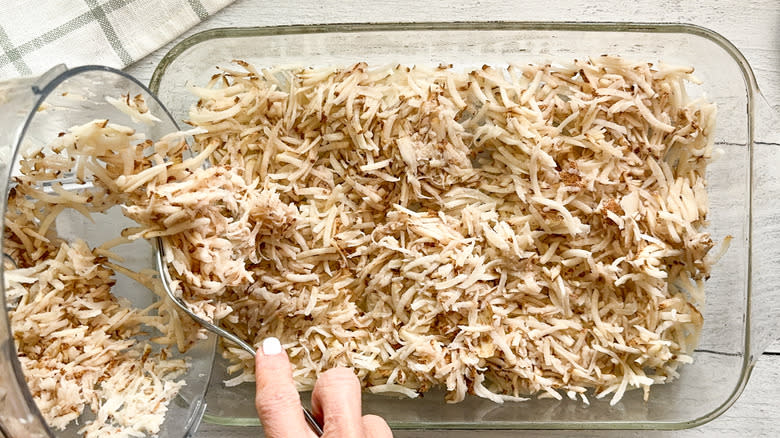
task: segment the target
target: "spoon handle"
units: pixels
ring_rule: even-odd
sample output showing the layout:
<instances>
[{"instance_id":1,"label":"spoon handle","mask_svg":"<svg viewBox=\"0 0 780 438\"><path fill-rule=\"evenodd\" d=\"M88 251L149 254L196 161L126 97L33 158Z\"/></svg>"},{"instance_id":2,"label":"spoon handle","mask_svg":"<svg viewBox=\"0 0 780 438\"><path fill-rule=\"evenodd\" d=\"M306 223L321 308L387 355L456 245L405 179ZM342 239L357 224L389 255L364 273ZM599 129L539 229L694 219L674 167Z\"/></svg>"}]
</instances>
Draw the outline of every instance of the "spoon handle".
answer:
<instances>
[{"instance_id":1,"label":"spoon handle","mask_svg":"<svg viewBox=\"0 0 780 438\"><path fill-rule=\"evenodd\" d=\"M252 346L234 334L202 318L194 313L190 308L186 306L181 297L176 297L173 290L170 286L172 280L166 264L164 261L164 249L161 241L158 237L157 242L156 260L157 270L161 277L161 282L168 297L184 312L199 324L207 330L236 344L249 353L255 358L256 352ZM322 436L323 432L322 427L312 414L307 408L303 407L303 412L305 419L314 433L318 436Z\"/></svg>"}]
</instances>

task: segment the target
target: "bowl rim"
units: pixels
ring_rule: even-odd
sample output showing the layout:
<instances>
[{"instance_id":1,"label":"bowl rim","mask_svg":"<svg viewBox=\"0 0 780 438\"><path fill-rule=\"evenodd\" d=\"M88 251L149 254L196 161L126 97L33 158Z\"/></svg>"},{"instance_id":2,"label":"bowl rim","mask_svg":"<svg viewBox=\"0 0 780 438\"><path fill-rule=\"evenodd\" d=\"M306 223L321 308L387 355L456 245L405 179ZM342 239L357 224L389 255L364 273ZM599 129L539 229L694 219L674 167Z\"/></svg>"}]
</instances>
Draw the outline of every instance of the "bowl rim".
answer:
<instances>
[{"instance_id":1,"label":"bowl rim","mask_svg":"<svg viewBox=\"0 0 780 438\"><path fill-rule=\"evenodd\" d=\"M699 37L714 43L730 56L738 66L745 84L748 117L747 140L750 167L748 171L748 213L753 212L753 149L755 130L756 97L760 92L753 70L745 57L733 43L718 32L696 24L667 22L607 22L547 21L463 21L432 22L382 22L303 24L260 26L233 26L212 28L195 33L181 40L168 50L153 71L148 88L161 100L159 93L162 80L171 64L187 50L197 45L214 39L340 33L419 31L551 31L657 33L669 34L680 33ZM531 429L558 430L679 430L697 427L718 418L736 402L746 386L758 356L751 348L751 313L752 252L748 243L746 272L747 272L742 364L739 379L732 391L719 406L709 412L694 419L679 421L619 421L527 422L495 421L475 422L447 422L429 423L417 421L389 422L393 429L458 430L527 430ZM206 413L203 418L208 423L229 426L259 426L259 420L240 418L225 418ZM753 235L752 219L747 222L747 235L751 243Z\"/></svg>"}]
</instances>

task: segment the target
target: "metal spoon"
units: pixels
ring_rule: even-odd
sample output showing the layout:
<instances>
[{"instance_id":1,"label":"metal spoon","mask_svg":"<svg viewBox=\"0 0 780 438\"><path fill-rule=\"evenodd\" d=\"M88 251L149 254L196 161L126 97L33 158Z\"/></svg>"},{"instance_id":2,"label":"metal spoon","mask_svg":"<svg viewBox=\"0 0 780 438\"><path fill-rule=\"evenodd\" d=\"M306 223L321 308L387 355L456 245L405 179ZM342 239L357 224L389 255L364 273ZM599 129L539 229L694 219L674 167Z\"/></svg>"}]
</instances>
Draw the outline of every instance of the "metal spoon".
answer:
<instances>
[{"instance_id":1,"label":"metal spoon","mask_svg":"<svg viewBox=\"0 0 780 438\"><path fill-rule=\"evenodd\" d=\"M165 258L164 246L162 240L158 237L156 241L157 250L155 254L157 269L160 274L163 287L169 298L183 311L204 328L217 335L229 340L248 352L255 358L256 352L252 346L232 333L200 317L187 307L181 298L175 296L173 290L170 285L172 281ZM322 436L323 432L322 428L309 410L304 407L303 412L306 421L317 436Z\"/></svg>"}]
</instances>

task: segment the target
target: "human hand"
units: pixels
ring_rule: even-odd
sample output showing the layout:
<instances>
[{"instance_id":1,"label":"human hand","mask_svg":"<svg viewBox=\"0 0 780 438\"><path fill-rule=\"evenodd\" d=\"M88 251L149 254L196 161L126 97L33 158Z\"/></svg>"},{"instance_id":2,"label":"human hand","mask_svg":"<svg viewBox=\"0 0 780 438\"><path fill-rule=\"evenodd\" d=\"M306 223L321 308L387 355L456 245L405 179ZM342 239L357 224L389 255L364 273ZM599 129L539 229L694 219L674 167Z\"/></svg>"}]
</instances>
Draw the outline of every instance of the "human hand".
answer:
<instances>
[{"instance_id":1,"label":"human hand","mask_svg":"<svg viewBox=\"0 0 780 438\"><path fill-rule=\"evenodd\" d=\"M287 355L276 338L266 338L257 353L255 366L256 380L256 392L255 405L263 425L266 438L312 438L316 437L304 418L300 398L292 378L292 368ZM374 415L362 415L360 383L354 373L348 368L333 368L319 376L312 393L312 408L313 414L323 426L323 438L392 438L392 431L382 417Z\"/></svg>"}]
</instances>

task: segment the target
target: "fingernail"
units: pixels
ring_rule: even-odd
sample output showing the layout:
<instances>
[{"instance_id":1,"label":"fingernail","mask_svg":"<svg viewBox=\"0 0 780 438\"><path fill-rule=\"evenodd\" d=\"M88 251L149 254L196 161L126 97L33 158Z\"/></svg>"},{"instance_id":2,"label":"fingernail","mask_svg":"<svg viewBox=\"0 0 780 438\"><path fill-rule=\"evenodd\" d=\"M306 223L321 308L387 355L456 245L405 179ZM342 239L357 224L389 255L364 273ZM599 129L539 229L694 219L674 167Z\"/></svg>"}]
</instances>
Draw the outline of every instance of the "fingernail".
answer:
<instances>
[{"instance_id":1,"label":"fingernail","mask_svg":"<svg viewBox=\"0 0 780 438\"><path fill-rule=\"evenodd\" d=\"M270 337L263 340L262 347L263 353L266 355L274 355L282 353L282 347L279 340L275 337Z\"/></svg>"}]
</instances>

